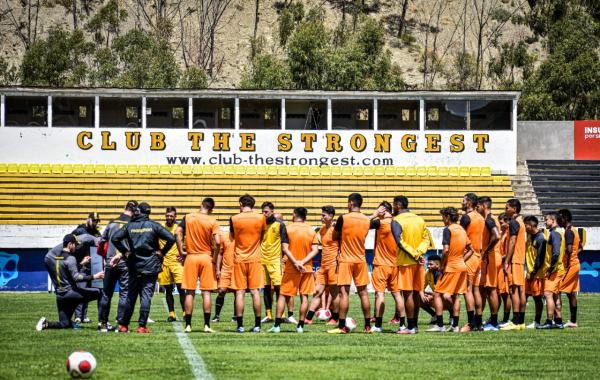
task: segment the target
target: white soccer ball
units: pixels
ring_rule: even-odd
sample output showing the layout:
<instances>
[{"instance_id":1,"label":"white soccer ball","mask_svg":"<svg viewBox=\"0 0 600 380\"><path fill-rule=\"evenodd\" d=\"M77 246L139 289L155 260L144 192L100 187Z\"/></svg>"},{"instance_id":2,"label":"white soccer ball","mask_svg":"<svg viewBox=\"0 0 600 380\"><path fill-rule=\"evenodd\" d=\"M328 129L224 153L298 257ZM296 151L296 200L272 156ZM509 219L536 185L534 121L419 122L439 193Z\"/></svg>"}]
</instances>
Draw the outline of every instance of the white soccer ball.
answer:
<instances>
[{"instance_id":1,"label":"white soccer ball","mask_svg":"<svg viewBox=\"0 0 600 380\"><path fill-rule=\"evenodd\" d=\"M353 318L349 317L346 317L346 327L351 331L352 331L357 327L356 322Z\"/></svg>"},{"instance_id":2,"label":"white soccer ball","mask_svg":"<svg viewBox=\"0 0 600 380\"><path fill-rule=\"evenodd\" d=\"M331 317L332 315L329 309L320 309L316 312L316 316L319 321L328 321Z\"/></svg>"},{"instance_id":3,"label":"white soccer ball","mask_svg":"<svg viewBox=\"0 0 600 380\"><path fill-rule=\"evenodd\" d=\"M71 354L68 358L66 363L66 367L69 374L72 378L90 378L93 374L96 368L96 360L94 356L90 353L86 351L76 351Z\"/></svg>"}]
</instances>

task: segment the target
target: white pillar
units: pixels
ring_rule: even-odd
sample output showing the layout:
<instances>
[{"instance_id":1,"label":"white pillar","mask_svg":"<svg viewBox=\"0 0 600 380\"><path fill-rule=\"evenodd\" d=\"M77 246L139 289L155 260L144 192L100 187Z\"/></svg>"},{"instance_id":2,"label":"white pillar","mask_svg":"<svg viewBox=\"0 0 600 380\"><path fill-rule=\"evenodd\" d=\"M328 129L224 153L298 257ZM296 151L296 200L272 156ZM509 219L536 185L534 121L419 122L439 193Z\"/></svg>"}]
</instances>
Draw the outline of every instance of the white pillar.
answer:
<instances>
[{"instance_id":1,"label":"white pillar","mask_svg":"<svg viewBox=\"0 0 600 380\"><path fill-rule=\"evenodd\" d=\"M240 128L240 115L239 98L235 98L234 105L234 126L235 130L239 130Z\"/></svg>"},{"instance_id":2,"label":"white pillar","mask_svg":"<svg viewBox=\"0 0 600 380\"><path fill-rule=\"evenodd\" d=\"M328 98L327 101L327 130L330 131L333 129L332 120L332 103L330 98Z\"/></svg>"},{"instance_id":3,"label":"white pillar","mask_svg":"<svg viewBox=\"0 0 600 380\"><path fill-rule=\"evenodd\" d=\"M513 146L516 147L518 146L518 119L517 121L518 112L517 114L518 109L517 104L518 106L518 99L513 99L512 102L511 124L513 135ZM512 172L507 173L509 174L517 174L517 164L518 156L517 149L515 149L514 165L512 168Z\"/></svg>"},{"instance_id":4,"label":"white pillar","mask_svg":"<svg viewBox=\"0 0 600 380\"><path fill-rule=\"evenodd\" d=\"M419 103L419 130L424 132L425 128L426 115L425 108L425 100L420 98Z\"/></svg>"},{"instance_id":5,"label":"white pillar","mask_svg":"<svg viewBox=\"0 0 600 380\"><path fill-rule=\"evenodd\" d=\"M94 128L99 128L100 126L100 101L99 96L95 96L94 105Z\"/></svg>"},{"instance_id":6,"label":"white pillar","mask_svg":"<svg viewBox=\"0 0 600 380\"><path fill-rule=\"evenodd\" d=\"M146 129L146 97L142 97L142 119L141 117L142 123L142 129Z\"/></svg>"},{"instance_id":7,"label":"white pillar","mask_svg":"<svg viewBox=\"0 0 600 380\"><path fill-rule=\"evenodd\" d=\"M193 129L193 98L189 97L191 98L188 98L188 129Z\"/></svg>"},{"instance_id":8,"label":"white pillar","mask_svg":"<svg viewBox=\"0 0 600 380\"><path fill-rule=\"evenodd\" d=\"M373 127L376 132L378 129L378 99L374 98L373 101L373 116L372 114L373 120Z\"/></svg>"},{"instance_id":9,"label":"white pillar","mask_svg":"<svg viewBox=\"0 0 600 380\"><path fill-rule=\"evenodd\" d=\"M281 101L281 129L284 130L286 129L286 103L285 98L282 98Z\"/></svg>"},{"instance_id":10,"label":"white pillar","mask_svg":"<svg viewBox=\"0 0 600 380\"><path fill-rule=\"evenodd\" d=\"M52 96L48 96L47 99L47 121L48 127L52 128Z\"/></svg>"},{"instance_id":11,"label":"white pillar","mask_svg":"<svg viewBox=\"0 0 600 380\"><path fill-rule=\"evenodd\" d=\"M5 100L5 95L1 95L0 98L0 127L5 127L5 111L6 109L5 104L6 98Z\"/></svg>"}]
</instances>

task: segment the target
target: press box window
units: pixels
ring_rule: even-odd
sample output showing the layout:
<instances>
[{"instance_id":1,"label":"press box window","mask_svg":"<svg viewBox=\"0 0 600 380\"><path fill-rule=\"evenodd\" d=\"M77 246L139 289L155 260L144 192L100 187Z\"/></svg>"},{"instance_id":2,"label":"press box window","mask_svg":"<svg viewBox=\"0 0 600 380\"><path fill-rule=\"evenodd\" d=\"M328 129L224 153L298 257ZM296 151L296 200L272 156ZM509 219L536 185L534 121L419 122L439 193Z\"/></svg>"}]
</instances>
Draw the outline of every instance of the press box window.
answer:
<instances>
[{"instance_id":1,"label":"press box window","mask_svg":"<svg viewBox=\"0 0 600 380\"><path fill-rule=\"evenodd\" d=\"M44 96L7 96L5 100L5 125L8 127L24 127L29 126L34 127L47 126L47 114L48 98Z\"/></svg>"},{"instance_id":2,"label":"press box window","mask_svg":"<svg viewBox=\"0 0 600 380\"><path fill-rule=\"evenodd\" d=\"M468 114L467 101L461 100L453 101L426 101L426 129L436 130L463 130L467 129Z\"/></svg>"},{"instance_id":3,"label":"press box window","mask_svg":"<svg viewBox=\"0 0 600 380\"><path fill-rule=\"evenodd\" d=\"M406 100L378 100L378 130L419 130L418 118L419 106L418 101Z\"/></svg>"},{"instance_id":4,"label":"press box window","mask_svg":"<svg viewBox=\"0 0 600 380\"><path fill-rule=\"evenodd\" d=\"M512 110L512 101L494 101L478 100L469 102L470 120L470 129L475 130L511 130Z\"/></svg>"},{"instance_id":5,"label":"press box window","mask_svg":"<svg viewBox=\"0 0 600 380\"><path fill-rule=\"evenodd\" d=\"M126 128L137 128L141 127L141 109L142 103L141 98L134 98L100 97L100 127L111 128L117 127Z\"/></svg>"},{"instance_id":6,"label":"press box window","mask_svg":"<svg viewBox=\"0 0 600 380\"><path fill-rule=\"evenodd\" d=\"M233 111L234 103L234 99L211 99L200 98L196 99L193 99L193 129L230 129L234 128Z\"/></svg>"}]
</instances>

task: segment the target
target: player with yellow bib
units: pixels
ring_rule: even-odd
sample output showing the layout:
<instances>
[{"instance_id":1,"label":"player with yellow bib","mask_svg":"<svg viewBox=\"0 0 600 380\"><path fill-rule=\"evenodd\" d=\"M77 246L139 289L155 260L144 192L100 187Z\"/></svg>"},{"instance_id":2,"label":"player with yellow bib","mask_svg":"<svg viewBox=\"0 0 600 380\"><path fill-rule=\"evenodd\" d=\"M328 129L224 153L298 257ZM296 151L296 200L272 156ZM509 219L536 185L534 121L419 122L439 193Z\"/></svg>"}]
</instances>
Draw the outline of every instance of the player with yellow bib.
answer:
<instances>
[{"instance_id":1,"label":"player with yellow bib","mask_svg":"<svg viewBox=\"0 0 600 380\"><path fill-rule=\"evenodd\" d=\"M183 275L183 265L180 258L177 245L173 245L173 247L168 251L164 257L162 265L162 270L158 276L158 281L160 285L164 287L166 300L169 312L167 322L172 322L176 321L176 317L174 309L173 284L175 284L178 290L182 311L184 310L185 296L185 292L181 287ZM174 236L177 226L176 220L177 216L177 212L175 207L166 207L165 222L161 224ZM160 249L165 245L165 241L160 241Z\"/></svg>"}]
</instances>

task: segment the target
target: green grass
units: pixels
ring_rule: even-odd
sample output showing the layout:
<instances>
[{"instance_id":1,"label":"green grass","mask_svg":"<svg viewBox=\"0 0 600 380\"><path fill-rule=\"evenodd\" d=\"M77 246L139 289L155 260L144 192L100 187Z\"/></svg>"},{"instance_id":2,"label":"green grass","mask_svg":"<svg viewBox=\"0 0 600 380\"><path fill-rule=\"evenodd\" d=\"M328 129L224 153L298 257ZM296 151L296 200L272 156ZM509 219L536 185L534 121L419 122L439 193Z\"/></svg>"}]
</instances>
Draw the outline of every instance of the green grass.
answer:
<instances>
[{"instance_id":1,"label":"green grass","mask_svg":"<svg viewBox=\"0 0 600 380\"><path fill-rule=\"evenodd\" d=\"M325 333L326 327L323 323L307 326L305 334L296 334L293 326L284 323L281 334L234 334L235 324L230 322L213 323L216 334L193 333L188 336L216 379L308 379L424 378L594 378L597 374L596 361L600 353L600 332L598 328L598 314L600 310L600 294L581 294L579 300L579 328L570 330L498 332L459 334L434 334L422 332L413 336L392 335L393 326L385 325L388 333L369 335L356 332L346 336L332 336ZM0 329L2 338L0 342L0 379L29 378L66 378L65 361L70 352L82 348L93 353L99 362L95 378L134 378L171 380L190 378L192 374L180 347L172 325L166 323L163 296L155 296L150 316L158 322L151 325L152 335L97 333L95 322L80 330L35 332L33 327L41 315L56 319L55 299L53 295L42 293L0 293ZM358 297L352 296L350 313L359 323L358 332L362 327ZM227 322L231 314L232 300L228 294L222 316ZM247 306L245 326L251 327L253 319L251 308ZM421 312L421 332L426 329L429 317ZM201 327L201 312L194 317L195 328ZM526 319L530 322L533 315L531 301ZM90 317L96 321L95 307L90 307ZM388 310L392 303L388 299Z\"/></svg>"}]
</instances>

